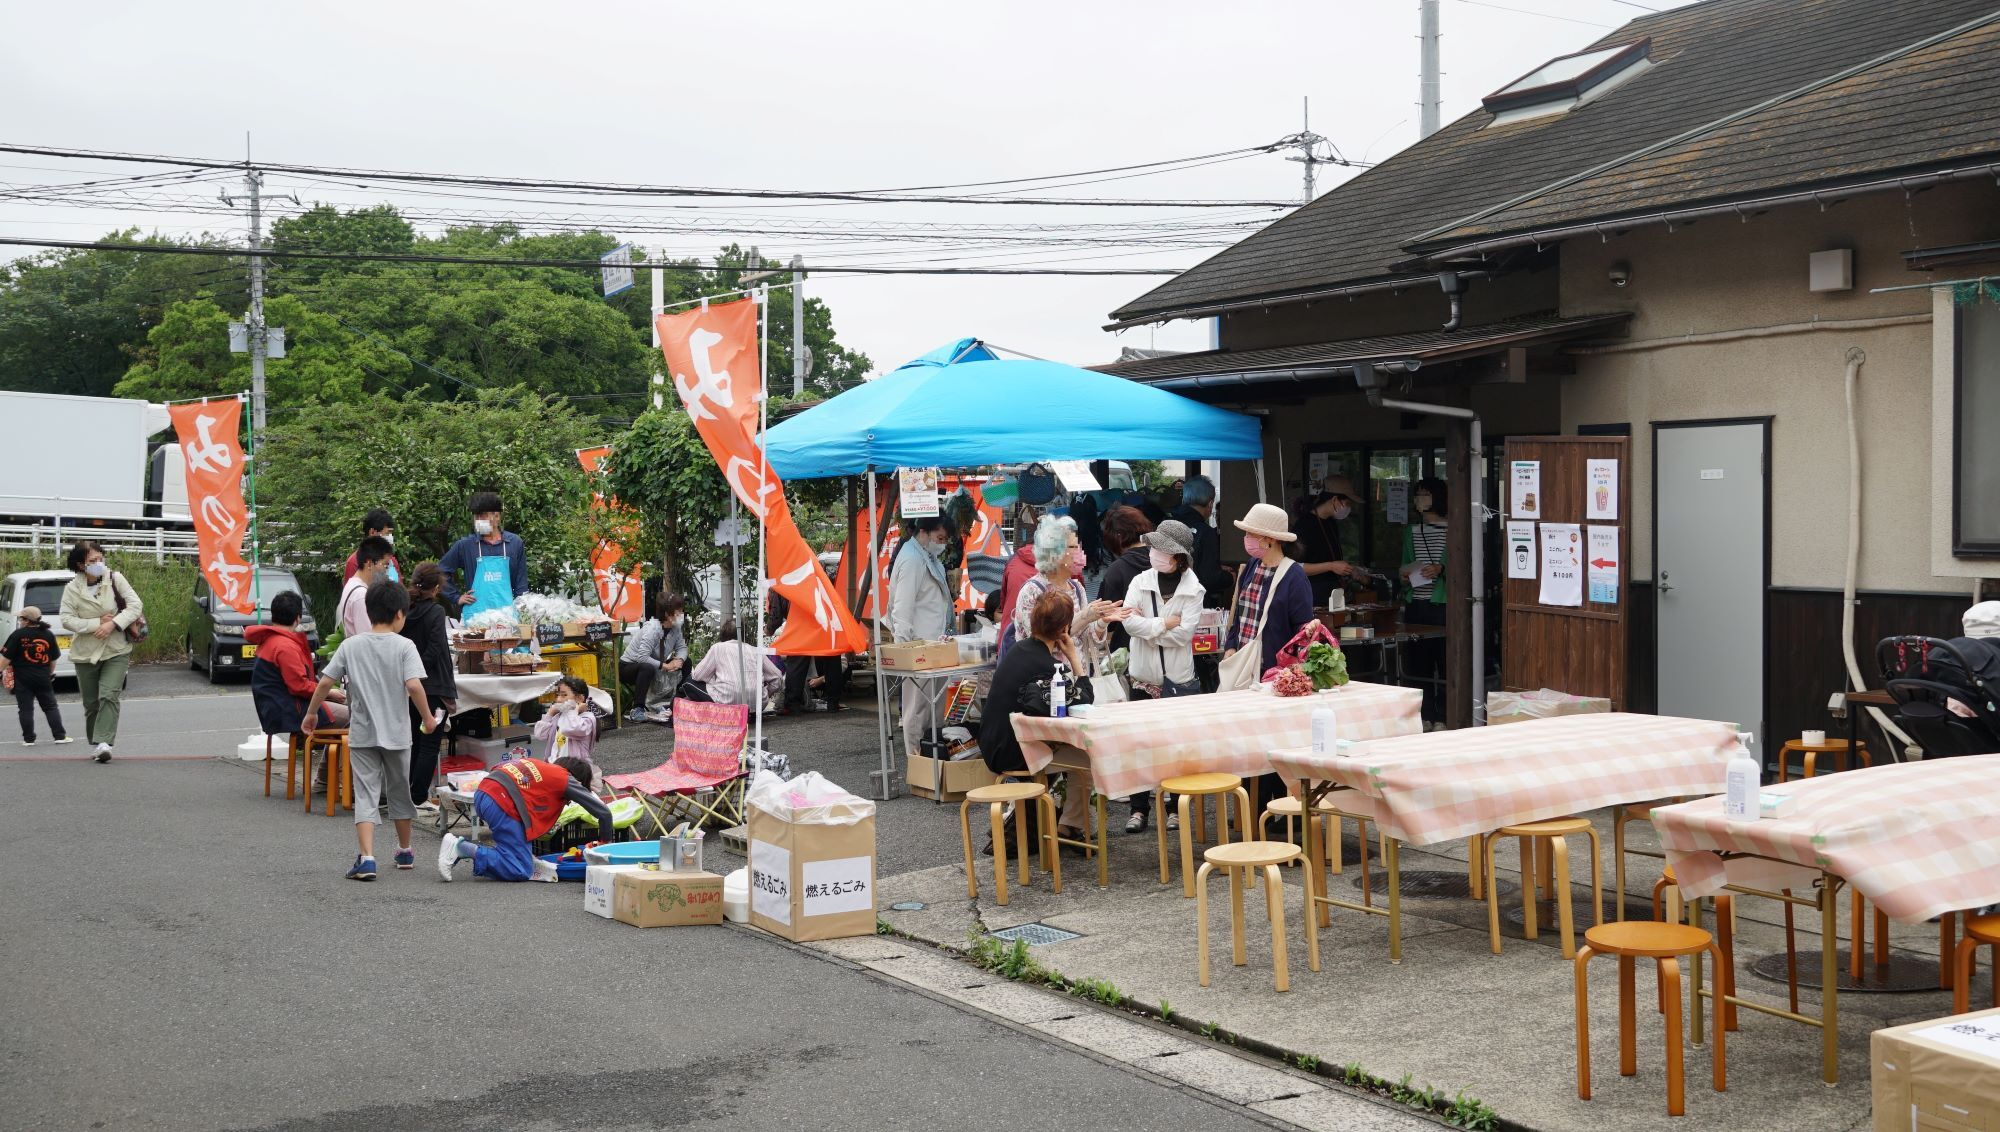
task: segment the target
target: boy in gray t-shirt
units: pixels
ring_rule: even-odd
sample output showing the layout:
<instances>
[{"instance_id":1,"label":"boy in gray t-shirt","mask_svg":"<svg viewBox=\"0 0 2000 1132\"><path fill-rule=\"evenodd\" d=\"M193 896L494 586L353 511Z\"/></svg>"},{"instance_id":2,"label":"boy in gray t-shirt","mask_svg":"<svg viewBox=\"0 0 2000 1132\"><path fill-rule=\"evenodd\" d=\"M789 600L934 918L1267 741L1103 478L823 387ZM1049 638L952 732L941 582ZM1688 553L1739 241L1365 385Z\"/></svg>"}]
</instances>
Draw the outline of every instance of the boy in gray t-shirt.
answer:
<instances>
[{"instance_id":1,"label":"boy in gray t-shirt","mask_svg":"<svg viewBox=\"0 0 2000 1132\"><path fill-rule=\"evenodd\" d=\"M344 682L351 715L349 723L349 755L354 787L354 805L359 854L346 877L370 882L377 877L373 846L375 828L381 818L378 799L386 795L388 815L395 826L399 847L394 859L397 869L412 870L411 825L415 815L408 779L412 734L405 699L416 706L423 733L429 735L438 726L421 683L425 672L416 645L399 635L409 606L408 591L399 583L383 581L368 587L365 600L371 631L344 639L325 668L304 717L310 727L328 693Z\"/></svg>"}]
</instances>

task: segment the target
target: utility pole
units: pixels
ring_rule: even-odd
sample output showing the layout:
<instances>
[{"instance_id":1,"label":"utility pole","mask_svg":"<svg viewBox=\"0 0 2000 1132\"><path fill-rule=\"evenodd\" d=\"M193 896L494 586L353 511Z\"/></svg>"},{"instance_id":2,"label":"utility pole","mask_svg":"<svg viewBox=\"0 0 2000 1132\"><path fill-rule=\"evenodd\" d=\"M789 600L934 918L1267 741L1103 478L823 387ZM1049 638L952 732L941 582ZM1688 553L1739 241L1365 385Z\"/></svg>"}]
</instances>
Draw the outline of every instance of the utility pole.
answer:
<instances>
[{"instance_id":1,"label":"utility pole","mask_svg":"<svg viewBox=\"0 0 2000 1132\"><path fill-rule=\"evenodd\" d=\"M1311 131L1309 120L1309 97L1303 99L1303 128L1300 132L1282 141L1280 145L1297 149L1299 154L1285 159L1304 165L1302 204L1310 204L1314 198L1316 189L1316 167L1320 164L1343 164L1330 140ZM1327 147L1323 156L1321 146Z\"/></svg>"},{"instance_id":2,"label":"utility pole","mask_svg":"<svg viewBox=\"0 0 2000 1132\"><path fill-rule=\"evenodd\" d=\"M262 173L253 166L246 169L245 181L248 191L250 227L250 303L247 318L248 344L251 361L252 389L252 424L253 442L263 434L266 424L265 366L267 353L267 339L263 308L264 286L264 260L258 253L261 249L261 199Z\"/></svg>"},{"instance_id":3,"label":"utility pole","mask_svg":"<svg viewBox=\"0 0 2000 1132\"><path fill-rule=\"evenodd\" d=\"M806 354L804 320L804 303L802 287L803 257L795 254L791 262L793 282L792 289L793 371L793 397L802 397L809 367Z\"/></svg>"},{"instance_id":4,"label":"utility pole","mask_svg":"<svg viewBox=\"0 0 2000 1132\"><path fill-rule=\"evenodd\" d=\"M1440 126L1441 83L1439 57L1439 19L1438 0L1419 0L1420 24L1420 138L1428 137L1438 131Z\"/></svg>"}]
</instances>

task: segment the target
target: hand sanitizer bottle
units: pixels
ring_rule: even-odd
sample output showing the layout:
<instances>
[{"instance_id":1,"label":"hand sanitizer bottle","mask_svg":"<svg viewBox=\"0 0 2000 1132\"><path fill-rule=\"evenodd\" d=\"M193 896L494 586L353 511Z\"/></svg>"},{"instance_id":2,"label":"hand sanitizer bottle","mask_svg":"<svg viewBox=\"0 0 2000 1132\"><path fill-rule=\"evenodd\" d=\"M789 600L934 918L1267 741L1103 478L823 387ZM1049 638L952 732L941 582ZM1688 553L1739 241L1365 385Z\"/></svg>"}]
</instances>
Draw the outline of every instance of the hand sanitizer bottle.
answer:
<instances>
[{"instance_id":1,"label":"hand sanitizer bottle","mask_svg":"<svg viewBox=\"0 0 2000 1132\"><path fill-rule=\"evenodd\" d=\"M1051 680L1050 691L1050 717L1061 718L1068 717L1067 695L1068 691L1067 666L1058 663Z\"/></svg>"},{"instance_id":2,"label":"hand sanitizer bottle","mask_svg":"<svg viewBox=\"0 0 2000 1132\"><path fill-rule=\"evenodd\" d=\"M1750 752L1755 737L1748 733L1738 733L1739 749L1727 763L1724 814L1729 820L1739 822L1756 822L1760 817L1761 764Z\"/></svg>"},{"instance_id":3,"label":"hand sanitizer bottle","mask_svg":"<svg viewBox=\"0 0 2000 1132\"><path fill-rule=\"evenodd\" d=\"M1311 747L1313 755L1327 755L1335 752L1337 745L1336 722L1336 713L1331 706L1321 706L1315 708L1311 716Z\"/></svg>"}]
</instances>

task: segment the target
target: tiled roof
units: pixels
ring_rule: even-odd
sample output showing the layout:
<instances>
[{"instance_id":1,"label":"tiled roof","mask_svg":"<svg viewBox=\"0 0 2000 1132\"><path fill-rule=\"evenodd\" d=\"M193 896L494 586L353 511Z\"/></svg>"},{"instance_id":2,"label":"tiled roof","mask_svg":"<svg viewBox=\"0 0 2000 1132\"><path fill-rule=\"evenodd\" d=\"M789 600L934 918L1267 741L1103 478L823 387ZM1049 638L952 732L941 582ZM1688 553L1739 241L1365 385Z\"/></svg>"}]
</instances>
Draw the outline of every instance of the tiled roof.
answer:
<instances>
[{"instance_id":1,"label":"tiled roof","mask_svg":"<svg viewBox=\"0 0 2000 1132\"><path fill-rule=\"evenodd\" d=\"M1632 21L1598 41L1607 46L1650 36L1652 67L1614 89L1568 112L1488 127L1494 116L1478 109L1257 233L1113 312L1121 319L1232 299L1271 297L1342 283L1388 277L1412 238L1777 96L1998 9L1995 0L1709 0ZM1904 134L1897 143L1924 141Z\"/></svg>"},{"instance_id":2,"label":"tiled roof","mask_svg":"<svg viewBox=\"0 0 2000 1132\"><path fill-rule=\"evenodd\" d=\"M1138 360L1125 360L1093 369L1146 382L1193 376L1246 373L1341 365L1364 361L1394 361L1408 359L1434 363L1493 353L1506 348L1593 335L1618 329L1631 315L1624 313L1564 317L1549 315L1520 318L1451 330L1435 329L1405 334L1241 351L1217 350Z\"/></svg>"}]
</instances>

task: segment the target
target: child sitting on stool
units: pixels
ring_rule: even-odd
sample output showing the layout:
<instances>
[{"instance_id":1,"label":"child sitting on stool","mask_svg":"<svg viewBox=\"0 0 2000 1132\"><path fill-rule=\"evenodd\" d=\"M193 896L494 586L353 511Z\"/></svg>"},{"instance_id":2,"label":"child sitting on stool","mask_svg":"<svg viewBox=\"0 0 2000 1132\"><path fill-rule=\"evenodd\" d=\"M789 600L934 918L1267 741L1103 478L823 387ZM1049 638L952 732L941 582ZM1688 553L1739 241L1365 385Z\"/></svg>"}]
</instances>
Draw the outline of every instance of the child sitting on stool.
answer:
<instances>
[{"instance_id":1,"label":"child sitting on stool","mask_svg":"<svg viewBox=\"0 0 2000 1132\"><path fill-rule=\"evenodd\" d=\"M588 705L588 686L580 677L565 675L556 684L554 701L533 728L532 735L536 756L545 762L560 763L566 756L584 761L591 772L581 780L586 789L595 789L601 776L592 756L598 729L596 717Z\"/></svg>"},{"instance_id":2,"label":"child sitting on stool","mask_svg":"<svg viewBox=\"0 0 2000 1132\"><path fill-rule=\"evenodd\" d=\"M513 760L494 767L480 784L474 798L475 813L491 832L494 845L481 848L469 839L450 834L443 836L438 859L438 871L445 882L453 881L453 869L461 860L472 859L474 875L502 881L557 880L554 865L536 859L529 844L549 832L564 807L572 801L585 809L605 838L612 835L613 821L608 807L582 784L589 782L591 764L569 755L553 763L531 758Z\"/></svg>"}]
</instances>

